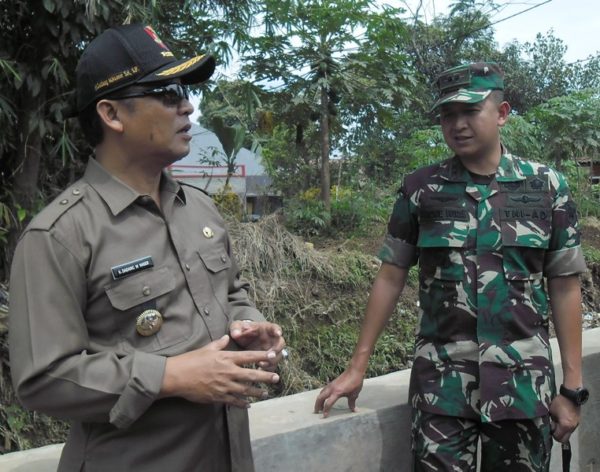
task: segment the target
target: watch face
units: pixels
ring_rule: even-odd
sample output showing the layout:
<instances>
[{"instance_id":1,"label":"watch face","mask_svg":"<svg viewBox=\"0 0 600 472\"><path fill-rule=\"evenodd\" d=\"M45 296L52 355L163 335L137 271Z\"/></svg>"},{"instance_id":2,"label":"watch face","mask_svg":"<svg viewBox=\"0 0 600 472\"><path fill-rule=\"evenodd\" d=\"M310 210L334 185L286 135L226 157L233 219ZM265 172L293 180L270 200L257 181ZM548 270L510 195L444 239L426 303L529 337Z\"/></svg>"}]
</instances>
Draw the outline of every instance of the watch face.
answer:
<instances>
[{"instance_id":1,"label":"watch face","mask_svg":"<svg viewBox=\"0 0 600 472\"><path fill-rule=\"evenodd\" d=\"M583 387L578 388L574 390L568 389L561 385L560 390L560 394L564 396L570 400L575 404L579 406L583 405L588 400L589 396L589 392L587 388Z\"/></svg>"},{"instance_id":2,"label":"watch face","mask_svg":"<svg viewBox=\"0 0 600 472\"><path fill-rule=\"evenodd\" d=\"M586 388L582 388L577 391L577 404L582 405L588 400L589 396L589 392Z\"/></svg>"}]
</instances>

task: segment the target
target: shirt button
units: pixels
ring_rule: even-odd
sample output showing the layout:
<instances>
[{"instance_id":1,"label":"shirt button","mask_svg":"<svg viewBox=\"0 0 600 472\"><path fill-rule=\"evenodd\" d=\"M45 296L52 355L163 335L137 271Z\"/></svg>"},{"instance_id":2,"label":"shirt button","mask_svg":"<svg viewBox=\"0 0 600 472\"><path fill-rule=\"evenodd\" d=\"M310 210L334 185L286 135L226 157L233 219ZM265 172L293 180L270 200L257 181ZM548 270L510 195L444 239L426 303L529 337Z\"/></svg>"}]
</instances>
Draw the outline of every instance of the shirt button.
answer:
<instances>
[{"instance_id":1,"label":"shirt button","mask_svg":"<svg viewBox=\"0 0 600 472\"><path fill-rule=\"evenodd\" d=\"M150 287L146 286L144 286L142 290L143 295L146 296L150 295L151 291Z\"/></svg>"},{"instance_id":2,"label":"shirt button","mask_svg":"<svg viewBox=\"0 0 600 472\"><path fill-rule=\"evenodd\" d=\"M185 267L187 271L190 271L190 266L187 264L185 264Z\"/></svg>"},{"instance_id":3,"label":"shirt button","mask_svg":"<svg viewBox=\"0 0 600 472\"><path fill-rule=\"evenodd\" d=\"M59 202L62 205L66 205L68 203L68 199L64 199Z\"/></svg>"},{"instance_id":4,"label":"shirt button","mask_svg":"<svg viewBox=\"0 0 600 472\"><path fill-rule=\"evenodd\" d=\"M206 316L210 316L210 311L208 307L204 307L203 311Z\"/></svg>"},{"instance_id":5,"label":"shirt button","mask_svg":"<svg viewBox=\"0 0 600 472\"><path fill-rule=\"evenodd\" d=\"M226 262L227 259L225 255L221 255L221 260L222 262Z\"/></svg>"},{"instance_id":6,"label":"shirt button","mask_svg":"<svg viewBox=\"0 0 600 472\"><path fill-rule=\"evenodd\" d=\"M77 196L78 195L82 192L78 189L74 189L72 192L72 194Z\"/></svg>"}]
</instances>

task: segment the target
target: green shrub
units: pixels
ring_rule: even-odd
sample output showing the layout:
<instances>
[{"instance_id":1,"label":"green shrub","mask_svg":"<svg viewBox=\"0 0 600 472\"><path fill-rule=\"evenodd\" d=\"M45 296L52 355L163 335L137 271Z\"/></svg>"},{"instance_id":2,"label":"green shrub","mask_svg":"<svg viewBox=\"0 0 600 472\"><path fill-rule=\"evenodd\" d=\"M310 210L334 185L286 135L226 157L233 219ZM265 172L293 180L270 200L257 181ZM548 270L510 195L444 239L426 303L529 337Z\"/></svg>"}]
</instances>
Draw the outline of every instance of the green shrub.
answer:
<instances>
[{"instance_id":1,"label":"green shrub","mask_svg":"<svg viewBox=\"0 0 600 472\"><path fill-rule=\"evenodd\" d=\"M584 244L583 247L584 257L588 265L592 264L596 264L600 263L600 249L596 248L597 247L589 246Z\"/></svg>"},{"instance_id":2,"label":"green shrub","mask_svg":"<svg viewBox=\"0 0 600 472\"><path fill-rule=\"evenodd\" d=\"M331 213L327 213L322 202L318 198L318 192L310 189L297 198L289 200L285 208L286 222L286 227L296 234L306 237L320 236L325 237L334 237L341 236L346 238L359 235L368 235L372 229L375 222L381 224L388 220L393 203L394 196L384 194L374 189L366 189L359 191L333 186L331 194Z\"/></svg>"}]
</instances>

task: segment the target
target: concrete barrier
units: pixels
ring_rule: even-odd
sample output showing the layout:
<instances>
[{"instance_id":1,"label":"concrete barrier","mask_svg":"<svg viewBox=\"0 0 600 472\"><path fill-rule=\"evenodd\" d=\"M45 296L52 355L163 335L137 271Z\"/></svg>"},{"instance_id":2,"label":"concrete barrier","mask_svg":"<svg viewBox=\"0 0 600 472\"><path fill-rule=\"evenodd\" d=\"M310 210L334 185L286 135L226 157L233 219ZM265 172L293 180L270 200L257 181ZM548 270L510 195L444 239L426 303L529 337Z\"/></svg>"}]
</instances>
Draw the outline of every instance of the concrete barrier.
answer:
<instances>
[{"instance_id":1,"label":"concrete barrier","mask_svg":"<svg viewBox=\"0 0 600 472\"><path fill-rule=\"evenodd\" d=\"M287 471L318 472L382 472L402 472L410 470L410 407L407 403L409 371L405 370L375 378L366 380L358 402L359 411L353 414L347 409L345 399L338 402L329 418L323 419L312 411L318 391L311 391L254 404L250 410L251 436L257 472ZM571 472L600 472L600 359L600 328L584 331L583 366L585 381L591 392L590 401L584 406L581 424L571 440L573 452ZM54 445L0 456L0 472L55 472L62 445ZM556 442L552 453L551 472L562 471L560 447ZM560 356L556 340L552 340L553 353L557 370L557 382L561 381Z\"/></svg>"}]
</instances>

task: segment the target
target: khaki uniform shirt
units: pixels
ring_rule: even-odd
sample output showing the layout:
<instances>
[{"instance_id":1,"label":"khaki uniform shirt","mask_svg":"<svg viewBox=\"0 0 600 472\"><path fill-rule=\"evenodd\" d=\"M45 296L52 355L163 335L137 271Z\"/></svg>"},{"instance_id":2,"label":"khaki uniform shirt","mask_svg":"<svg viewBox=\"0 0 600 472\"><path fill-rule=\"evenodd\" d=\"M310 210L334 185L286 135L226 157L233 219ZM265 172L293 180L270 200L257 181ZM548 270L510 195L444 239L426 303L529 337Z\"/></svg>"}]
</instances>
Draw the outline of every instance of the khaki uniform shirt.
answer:
<instances>
[{"instance_id":1,"label":"khaki uniform shirt","mask_svg":"<svg viewBox=\"0 0 600 472\"><path fill-rule=\"evenodd\" d=\"M496 174L488 184L477 183L456 157L419 170L406 177L388 227L388 234L380 255L383 261L405 268L419 262L420 316L410 388L411 403L417 408L436 414L477 419L485 422L545 416L555 392L554 375L548 332L549 302L545 287L545 279L583 273L586 269L581 250L576 210L564 176L549 167L503 153Z\"/></svg>"},{"instance_id":2,"label":"khaki uniform shirt","mask_svg":"<svg viewBox=\"0 0 600 472\"><path fill-rule=\"evenodd\" d=\"M194 187L182 186L163 174L160 192L162 212L148 196L140 195L111 175L92 158L84 176L35 217L24 232L15 252L11 275L10 352L13 381L19 399L27 408L72 421L72 428L60 462L59 471L203 471L253 471L246 410L215 404L195 404L179 398L156 399L161 387L166 358L201 347L227 333L232 320L251 319L262 322L263 316L251 305L233 258L225 225L209 197ZM143 337L136 331L136 318L147 309L159 310L165 320L159 332Z\"/></svg>"}]
</instances>

